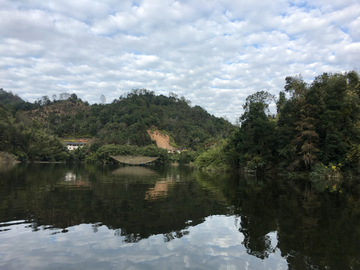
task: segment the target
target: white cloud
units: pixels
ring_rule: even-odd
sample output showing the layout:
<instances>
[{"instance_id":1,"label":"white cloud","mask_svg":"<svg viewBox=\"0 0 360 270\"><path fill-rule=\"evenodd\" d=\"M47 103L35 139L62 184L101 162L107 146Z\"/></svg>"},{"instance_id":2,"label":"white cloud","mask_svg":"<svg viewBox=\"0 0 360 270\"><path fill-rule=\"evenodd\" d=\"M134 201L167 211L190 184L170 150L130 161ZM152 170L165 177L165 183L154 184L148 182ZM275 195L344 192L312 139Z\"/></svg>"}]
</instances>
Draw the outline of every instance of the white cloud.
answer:
<instances>
[{"instance_id":1,"label":"white cloud","mask_svg":"<svg viewBox=\"0 0 360 270\"><path fill-rule=\"evenodd\" d=\"M26 100L32 101L44 95L51 96L65 91L74 92L91 103L99 101L99 97L104 94L109 102L134 88L147 88L158 94L165 94L172 91L191 100L193 105L199 105L217 116L227 116L232 122L243 113L241 106L247 96L263 89L275 94L283 89L285 77L301 73L306 80L312 80L315 76L325 72L359 69L360 5L357 1L299 1L295 0L257 1L181 1L165 0L153 2L148 0L138 1L42 1L38 0L20 1L0 0L0 87L18 94Z\"/></svg>"}]
</instances>

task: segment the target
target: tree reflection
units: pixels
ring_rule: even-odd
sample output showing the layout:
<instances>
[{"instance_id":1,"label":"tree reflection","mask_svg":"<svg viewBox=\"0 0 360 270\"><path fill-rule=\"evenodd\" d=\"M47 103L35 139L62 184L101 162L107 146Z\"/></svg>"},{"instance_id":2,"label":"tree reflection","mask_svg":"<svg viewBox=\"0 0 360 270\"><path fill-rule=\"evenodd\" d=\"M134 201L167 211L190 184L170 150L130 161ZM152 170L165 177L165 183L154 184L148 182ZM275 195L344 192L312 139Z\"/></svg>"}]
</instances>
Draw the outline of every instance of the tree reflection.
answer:
<instances>
[{"instance_id":1,"label":"tree reflection","mask_svg":"<svg viewBox=\"0 0 360 270\"><path fill-rule=\"evenodd\" d=\"M162 236L164 236L164 242L169 242L174 239L183 237L184 235L188 235L189 233L190 232L185 230L183 231L178 231L166 233Z\"/></svg>"},{"instance_id":2,"label":"tree reflection","mask_svg":"<svg viewBox=\"0 0 360 270\"><path fill-rule=\"evenodd\" d=\"M94 233L98 231L98 226L104 225L111 229L115 230L115 235L124 237L124 242L134 243L155 234L164 234L164 242L181 237L187 234L188 221L192 220L191 226L204 222L205 217L214 214L227 214L227 206L221 203L206 190L194 180L192 169L180 169L176 167L146 167L128 167L94 166L77 166L62 164L32 164L28 166L20 166L7 176L9 180L1 192L5 195L0 200L8 202L0 205L11 207L0 212L0 220L12 219L13 215L3 216L7 212L14 210L11 205L17 205L18 212L17 217L27 220L32 216L33 230L45 229L44 225L63 229L83 223L90 223Z\"/></svg>"},{"instance_id":3,"label":"tree reflection","mask_svg":"<svg viewBox=\"0 0 360 270\"><path fill-rule=\"evenodd\" d=\"M241 179L239 185L240 202L237 212L241 219L239 231L244 235L243 243L248 253L264 260L272 253L279 249L282 257L286 258L290 269L317 269L321 268L338 269L360 269L360 263L357 258L360 258L360 231L358 225L360 214L357 207L351 204L359 194L353 190L359 184L353 185L344 183L341 189L335 190L331 187L322 192L316 190L307 182L276 181L269 179L260 181L252 179ZM277 245L273 248L268 233L277 231Z\"/></svg>"},{"instance_id":4,"label":"tree reflection","mask_svg":"<svg viewBox=\"0 0 360 270\"><path fill-rule=\"evenodd\" d=\"M94 234L98 231L100 226L106 226L127 243L136 243L153 235L161 235L165 243L188 235L192 227L204 222L209 215L227 215L236 217L236 225L243 238L242 244L246 249L247 253L262 260L267 260L277 251L287 260L289 269L360 269L360 183L353 180L336 187L330 186L321 191L316 190L308 182L300 181L295 182L276 179L258 179L254 177L231 177L225 174L211 174L178 167L147 167L137 172L131 167L53 164L20 164L5 172L0 172L0 223L15 220L25 220L33 231L52 229L51 233L65 233L69 227L84 223L91 224ZM272 243L272 234L277 235L277 244Z\"/></svg>"},{"instance_id":5,"label":"tree reflection","mask_svg":"<svg viewBox=\"0 0 360 270\"><path fill-rule=\"evenodd\" d=\"M263 260L268 257L270 253L274 253L276 248L272 246L270 237L265 234L269 233L268 228L264 228L263 224L267 224L258 219L254 217L247 217L241 216L241 229L239 230L244 236L244 240L242 243L246 249L248 254L255 256Z\"/></svg>"}]
</instances>

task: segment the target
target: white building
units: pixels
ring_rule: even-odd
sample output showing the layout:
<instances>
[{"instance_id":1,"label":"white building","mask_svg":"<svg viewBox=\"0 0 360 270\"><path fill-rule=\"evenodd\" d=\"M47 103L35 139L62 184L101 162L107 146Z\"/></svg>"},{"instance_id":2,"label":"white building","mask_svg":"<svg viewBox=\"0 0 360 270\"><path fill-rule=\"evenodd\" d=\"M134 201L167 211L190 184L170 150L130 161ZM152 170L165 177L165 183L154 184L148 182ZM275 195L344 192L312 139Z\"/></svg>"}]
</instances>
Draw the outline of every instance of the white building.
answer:
<instances>
[{"instance_id":1,"label":"white building","mask_svg":"<svg viewBox=\"0 0 360 270\"><path fill-rule=\"evenodd\" d=\"M67 149L70 150L74 150L80 147L82 147L86 144L82 142L66 142Z\"/></svg>"}]
</instances>

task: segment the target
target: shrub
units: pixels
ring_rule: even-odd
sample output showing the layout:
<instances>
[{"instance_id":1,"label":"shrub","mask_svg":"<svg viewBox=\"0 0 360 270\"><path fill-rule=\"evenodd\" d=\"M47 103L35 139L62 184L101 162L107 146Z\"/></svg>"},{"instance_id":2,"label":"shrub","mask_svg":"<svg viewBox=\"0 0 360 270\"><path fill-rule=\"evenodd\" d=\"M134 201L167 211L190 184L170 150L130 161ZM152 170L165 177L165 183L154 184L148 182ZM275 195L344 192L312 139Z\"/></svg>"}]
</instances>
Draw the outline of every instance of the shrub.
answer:
<instances>
[{"instance_id":1,"label":"shrub","mask_svg":"<svg viewBox=\"0 0 360 270\"><path fill-rule=\"evenodd\" d=\"M16 161L15 157L12 155L6 152L1 152L0 150L0 162L8 163L12 163Z\"/></svg>"},{"instance_id":2,"label":"shrub","mask_svg":"<svg viewBox=\"0 0 360 270\"><path fill-rule=\"evenodd\" d=\"M205 152L204 152L197 157L195 161L195 166L198 168L206 170L226 170L230 169L230 165L227 161L227 157L225 153L224 148L226 147L227 143L225 140L221 140Z\"/></svg>"}]
</instances>

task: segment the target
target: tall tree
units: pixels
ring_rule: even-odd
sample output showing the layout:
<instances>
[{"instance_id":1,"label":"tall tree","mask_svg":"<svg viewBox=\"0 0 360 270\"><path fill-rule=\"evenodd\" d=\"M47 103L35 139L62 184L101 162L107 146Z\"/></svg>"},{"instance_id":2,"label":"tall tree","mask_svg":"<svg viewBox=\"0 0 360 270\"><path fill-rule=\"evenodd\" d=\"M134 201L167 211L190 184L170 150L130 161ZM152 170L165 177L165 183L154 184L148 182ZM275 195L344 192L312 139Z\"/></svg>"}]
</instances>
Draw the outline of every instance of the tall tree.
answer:
<instances>
[{"instance_id":1,"label":"tall tree","mask_svg":"<svg viewBox=\"0 0 360 270\"><path fill-rule=\"evenodd\" d=\"M239 159L242 164L252 169L264 169L272 160L272 151L274 150L274 146L275 122L272 116L270 116L269 106L269 102L275 100L273 95L263 91L261 91L249 96L243 106L244 110L244 114L240 118L241 126L239 130L239 135L235 136L237 139L237 149L239 153Z\"/></svg>"}]
</instances>

